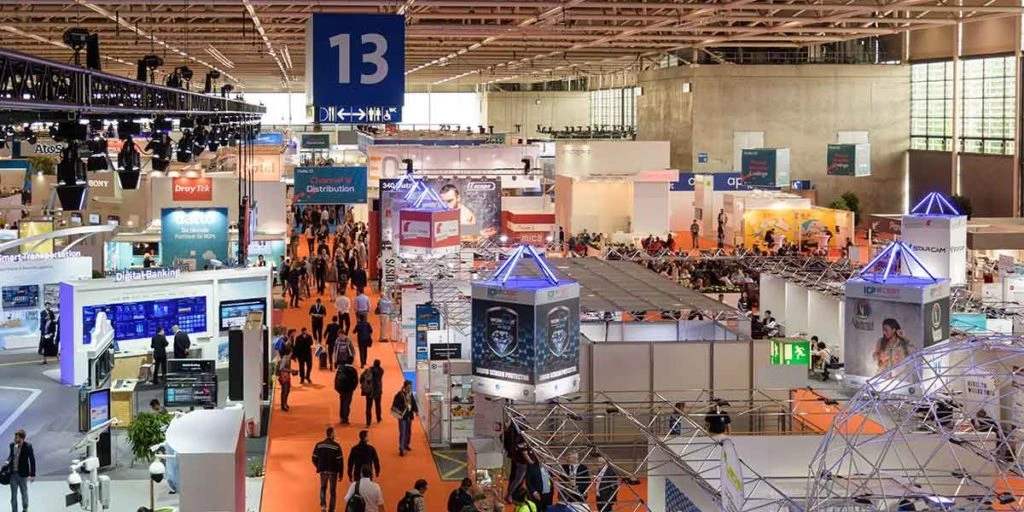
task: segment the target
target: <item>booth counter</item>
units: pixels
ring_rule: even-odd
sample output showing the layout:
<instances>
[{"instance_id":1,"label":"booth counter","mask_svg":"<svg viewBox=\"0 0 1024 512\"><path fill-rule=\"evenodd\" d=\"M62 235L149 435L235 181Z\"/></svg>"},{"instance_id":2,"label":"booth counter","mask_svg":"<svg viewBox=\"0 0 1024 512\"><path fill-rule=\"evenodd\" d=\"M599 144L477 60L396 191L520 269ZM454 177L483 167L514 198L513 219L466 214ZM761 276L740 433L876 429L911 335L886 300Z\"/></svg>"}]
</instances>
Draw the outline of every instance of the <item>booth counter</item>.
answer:
<instances>
[{"instance_id":1,"label":"booth counter","mask_svg":"<svg viewBox=\"0 0 1024 512\"><path fill-rule=\"evenodd\" d=\"M271 291L272 275L270 267L243 268L179 273L169 271L162 275L128 271L106 279L64 282L60 286L60 310L63 318L60 324L61 352L61 381L72 386L86 382L88 357L91 348L91 331L98 312L106 312L115 327L115 351L146 352L157 327L164 327L169 341L172 337L170 326L177 325L190 336L194 352L201 352L211 359L217 359L219 364L226 364L228 355L226 333L230 327L240 325L249 311L262 309L268 316L272 302Z\"/></svg>"},{"instance_id":2,"label":"booth counter","mask_svg":"<svg viewBox=\"0 0 1024 512\"><path fill-rule=\"evenodd\" d=\"M0 291L2 298L0 305L0 348L7 350L19 348L37 347L40 337L40 314L48 302L56 313L58 309L60 283L92 278L92 259L69 252L44 255L18 255L0 256Z\"/></svg>"},{"instance_id":3,"label":"booth counter","mask_svg":"<svg viewBox=\"0 0 1024 512\"><path fill-rule=\"evenodd\" d=\"M176 456L168 461L168 478L172 487L180 492L180 510L242 512L246 510L245 487L246 463L243 410L237 409L196 410L173 420L167 428L166 436L167 450Z\"/></svg>"}]
</instances>

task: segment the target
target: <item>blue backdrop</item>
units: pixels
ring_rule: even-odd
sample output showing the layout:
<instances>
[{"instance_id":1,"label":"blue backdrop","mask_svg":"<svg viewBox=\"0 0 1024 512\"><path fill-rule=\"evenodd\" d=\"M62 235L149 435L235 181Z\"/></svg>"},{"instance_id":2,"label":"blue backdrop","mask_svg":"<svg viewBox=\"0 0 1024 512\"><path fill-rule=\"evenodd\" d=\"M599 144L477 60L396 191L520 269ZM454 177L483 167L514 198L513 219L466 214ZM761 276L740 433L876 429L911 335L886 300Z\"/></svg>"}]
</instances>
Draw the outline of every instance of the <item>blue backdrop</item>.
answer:
<instances>
[{"instance_id":1,"label":"blue backdrop","mask_svg":"<svg viewBox=\"0 0 1024 512\"><path fill-rule=\"evenodd\" d=\"M307 27L307 54L312 55L307 60L307 90L311 90L310 104L314 105L316 121L330 123L399 122L404 101L405 83L405 17L400 15L356 14L329 14L319 13L313 15Z\"/></svg>"},{"instance_id":2,"label":"blue backdrop","mask_svg":"<svg viewBox=\"0 0 1024 512\"><path fill-rule=\"evenodd\" d=\"M214 259L218 260L226 264L228 259L228 208L162 208L161 213L161 236L160 257L163 266L186 266L200 271Z\"/></svg>"},{"instance_id":3,"label":"blue backdrop","mask_svg":"<svg viewBox=\"0 0 1024 512\"><path fill-rule=\"evenodd\" d=\"M346 204L367 203L367 167L297 167L294 171L294 201L298 204Z\"/></svg>"}]
</instances>

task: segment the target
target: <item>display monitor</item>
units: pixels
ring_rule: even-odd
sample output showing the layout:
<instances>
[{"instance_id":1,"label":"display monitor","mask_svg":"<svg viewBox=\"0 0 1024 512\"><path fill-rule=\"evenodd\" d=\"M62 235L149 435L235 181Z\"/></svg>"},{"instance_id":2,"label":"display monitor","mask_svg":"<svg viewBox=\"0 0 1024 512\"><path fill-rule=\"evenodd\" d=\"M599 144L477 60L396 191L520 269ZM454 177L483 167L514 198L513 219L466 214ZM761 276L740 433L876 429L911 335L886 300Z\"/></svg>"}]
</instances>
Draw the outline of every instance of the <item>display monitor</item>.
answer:
<instances>
[{"instance_id":1,"label":"display monitor","mask_svg":"<svg viewBox=\"0 0 1024 512\"><path fill-rule=\"evenodd\" d=\"M39 285L21 285L19 286L6 286L2 287L2 305L5 310L10 309L33 308L38 307L39 299Z\"/></svg>"},{"instance_id":2,"label":"display monitor","mask_svg":"<svg viewBox=\"0 0 1024 512\"><path fill-rule=\"evenodd\" d=\"M207 332L206 303L206 296L198 296L168 299L88 306L83 307L83 344L91 344L91 333L95 325L96 314L103 310L113 325L115 342L149 338L155 335L158 328L163 327L167 336L171 336L171 326L176 325L188 334L203 333Z\"/></svg>"},{"instance_id":3,"label":"display monitor","mask_svg":"<svg viewBox=\"0 0 1024 512\"><path fill-rule=\"evenodd\" d=\"M110 390L108 388L94 390L89 392L89 430L93 429L111 419L111 409Z\"/></svg>"},{"instance_id":4,"label":"display monitor","mask_svg":"<svg viewBox=\"0 0 1024 512\"><path fill-rule=\"evenodd\" d=\"M244 326L248 314L252 312L262 312L264 315L264 325L266 325L267 316L266 313L266 300L262 298L256 299L246 299L222 301L219 306L220 330L225 331L235 328L240 328Z\"/></svg>"},{"instance_id":5,"label":"display monitor","mask_svg":"<svg viewBox=\"0 0 1024 512\"><path fill-rule=\"evenodd\" d=\"M88 223L91 225L96 225L100 224L100 214L92 213L91 212L88 216Z\"/></svg>"},{"instance_id":6,"label":"display monitor","mask_svg":"<svg viewBox=\"0 0 1024 512\"><path fill-rule=\"evenodd\" d=\"M107 223L108 225L119 226L120 222L120 220L119 216L115 215L108 215L107 219Z\"/></svg>"},{"instance_id":7,"label":"display monitor","mask_svg":"<svg viewBox=\"0 0 1024 512\"><path fill-rule=\"evenodd\" d=\"M82 224L82 217L81 213L73 212L70 216L70 221L72 224L76 224L78 225Z\"/></svg>"}]
</instances>

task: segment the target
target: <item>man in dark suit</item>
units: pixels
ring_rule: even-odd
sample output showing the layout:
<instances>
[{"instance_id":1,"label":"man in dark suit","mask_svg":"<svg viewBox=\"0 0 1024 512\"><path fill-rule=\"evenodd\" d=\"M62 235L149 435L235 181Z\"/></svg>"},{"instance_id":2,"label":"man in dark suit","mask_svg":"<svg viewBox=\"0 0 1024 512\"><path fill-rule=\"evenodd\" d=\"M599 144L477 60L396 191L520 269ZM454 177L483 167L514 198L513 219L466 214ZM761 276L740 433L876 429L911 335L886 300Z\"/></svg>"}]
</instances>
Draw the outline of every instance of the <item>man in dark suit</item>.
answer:
<instances>
[{"instance_id":1,"label":"man in dark suit","mask_svg":"<svg viewBox=\"0 0 1024 512\"><path fill-rule=\"evenodd\" d=\"M178 325L172 325L173 341L173 351L175 359L183 359L189 356L191 342L188 334L181 330Z\"/></svg>"},{"instance_id":2,"label":"man in dark suit","mask_svg":"<svg viewBox=\"0 0 1024 512\"><path fill-rule=\"evenodd\" d=\"M619 489L619 478L615 468L602 457L598 457L598 462L602 467L595 479L597 488L597 504L599 512L610 512L614 509L617 499L617 493Z\"/></svg>"},{"instance_id":3,"label":"man in dark suit","mask_svg":"<svg viewBox=\"0 0 1024 512\"><path fill-rule=\"evenodd\" d=\"M311 383L311 374L313 355L313 347L314 343L312 335L303 327L295 342L294 357L298 360L299 366L300 383L306 382Z\"/></svg>"},{"instance_id":4,"label":"man in dark suit","mask_svg":"<svg viewBox=\"0 0 1024 512\"><path fill-rule=\"evenodd\" d=\"M552 503L553 499L553 485L548 471L539 462L534 461L527 466L525 483L531 500L537 507L537 512L545 512Z\"/></svg>"},{"instance_id":5,"label":"man in dark suit","mask_svg":"<svg viewBox=\"0 0 1024 512\"><path fill-rule=\"evenodd\" d=\"M315 303L310 308L309 312L311 323L313 339L318 343L322 342L324 327L324 319L327 313L326 309L320 298L317 298Z\"/></svg>"},{"instance_id":6,"label":"man in dark suit","mask_svg":"<svg viewBox=\"0 0 1024 512\"><path fill-rule=\"evenodd\" d=\"M155 386L158 382L158 375L162 375L164 381L166 384L166 377L167 369L166 365L167 357L166 349L169 344L164 334L164 327L159 327L156 334L151 338L151 347L153 351L153 357L154 361L152 373L152 382Z\"/></svg>"},{"instance_id":7,"label":"man in dark suit","mask_svg":"<svg viewBox=\"0 0 1024 512\"><path fill-rule=\"evenodd\" d=\"M29 506L28 483L34 481L36 474L36 463L32 445L26 441L26 432L20 429L15 432L14 442L10 444L10 453L8 459L4 462L4 466L11 465L10 472L10 479L12 511L17 512L17 495L20 490L22 501L22 511L27 512Z\"/></svg>"},{"instance_id":8,"label":"man in dark suit","mask_svg":"<svg viewBox=\"0 0 1024 512\"><path fill-rule=\"evenodd\" d=\"M572 452L569 456L567 464L563 464L563 471L569 480L567 485L577 491L574 493L566 492L567 495L561 501L573 503L585 503L587 496L590 483L590 476L589 469L584 465L579 463L578 454Z\"/></svg>"}]
</instances>

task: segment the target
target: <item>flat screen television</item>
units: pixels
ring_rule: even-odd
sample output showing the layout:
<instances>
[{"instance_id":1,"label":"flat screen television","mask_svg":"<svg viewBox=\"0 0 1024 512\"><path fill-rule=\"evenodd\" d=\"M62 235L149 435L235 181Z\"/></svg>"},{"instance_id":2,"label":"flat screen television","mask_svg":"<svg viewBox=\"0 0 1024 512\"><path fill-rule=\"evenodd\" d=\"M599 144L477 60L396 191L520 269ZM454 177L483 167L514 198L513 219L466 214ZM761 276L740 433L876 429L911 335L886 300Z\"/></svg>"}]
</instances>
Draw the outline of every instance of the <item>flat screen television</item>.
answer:
<instances>
[{"instance_id":1,"label":"flat screen television","mask_svg":"<svg viewBox=\"0 0 1024 512\"><path fill-rule=\"evenodd\" d=\"M0 289L0 294L2 294L2 305L5 310L8 309L34 308L38 307L39 301L39 285L22 285L20 286L5 286Z\"/></svg>"},{"instance_id":2,"label":"flat screen television","mask_svg":"<svg viewBox=\"0 0 1024 512\"><path fill-rule=\"evenodd\" d=\"M120 222L120 220L119 216L115 215L108 215L107 218L107 223L108 225L119 226Z\"/></svg>"},{"instance_id":3,"label":"flat screen television","mask_svg":"<svg viewBox=\"0 0 1024 512\"><path fill-rule=\"evenodd\" d=\"M221 331L225 331L235 328L241 328L245 323L248 313L258 311L264 313L264 325L266 325L267 319L267 313L266 300L262 298L256 299L246 299L222 301L219 306L219 326Z\"/></svg>"},{"instance_id":4,"label":"flat screen television","mask_svg":"<svg viewBox=\"0 0 1024 512\"><path fill-rule=\"evenodd\" d=\"M92 213L91 212L88 216L88 223L91 225L96 225L100 224L100 214Z\"/></svg>"},{"instance_id":5,"label":"flat screen television","mask_svg":"<svg viewBox=\"0 0 1024 512\"><path fill-rule=\"evenodd\" d=\"M89 392L89 430L93 429L111 419L111 408L110 389L108 388L94 390Z\"/></svg>"},{"instance_id":6,"label":"flat screen television","mask_svg":"<svg viewBox=\"0 0 1024 512\"><path fill-rule=\"evenodd\" d=\"M95 326L96 315L101 311L105 312L114 327L114 342L139 339L148 339L155 335L158 328L163 326L166 335L170 338L172 325L177 325L184 331L190 335L207 332L206 303L206 296L167 299L88 306L83 307L83 344L91 344L91 332Z\"/></svg>"}]
</instances>

